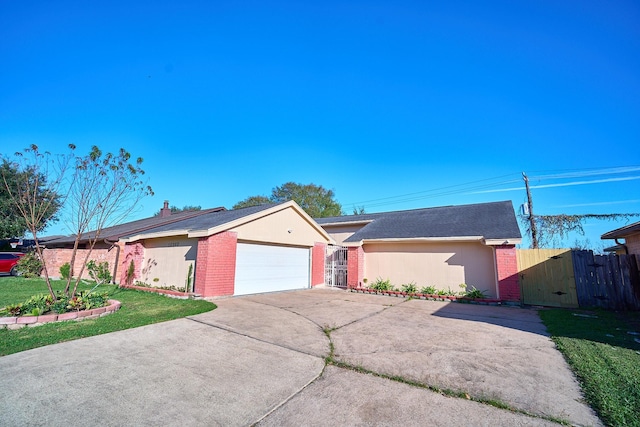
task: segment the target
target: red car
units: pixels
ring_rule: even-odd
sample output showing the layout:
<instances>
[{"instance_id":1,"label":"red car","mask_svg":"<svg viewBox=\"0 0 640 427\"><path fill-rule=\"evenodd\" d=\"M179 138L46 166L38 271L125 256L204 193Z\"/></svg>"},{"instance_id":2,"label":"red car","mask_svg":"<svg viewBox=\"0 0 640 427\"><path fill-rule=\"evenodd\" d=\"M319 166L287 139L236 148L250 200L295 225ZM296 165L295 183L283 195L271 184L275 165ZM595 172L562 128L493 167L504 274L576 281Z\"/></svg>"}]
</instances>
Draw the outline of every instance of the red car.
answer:
<instances>
[{"instance_id":1,"label":"red car","mask_svg":"<svg viewBox=\"0 0 640 427\"><path fill-rule=\"evenodd\" d=\"M8 273L14 276L19 275L15 267L17 263L24 254L19 252L0 252L0 273Z\"/></svg>"}]
</instances>

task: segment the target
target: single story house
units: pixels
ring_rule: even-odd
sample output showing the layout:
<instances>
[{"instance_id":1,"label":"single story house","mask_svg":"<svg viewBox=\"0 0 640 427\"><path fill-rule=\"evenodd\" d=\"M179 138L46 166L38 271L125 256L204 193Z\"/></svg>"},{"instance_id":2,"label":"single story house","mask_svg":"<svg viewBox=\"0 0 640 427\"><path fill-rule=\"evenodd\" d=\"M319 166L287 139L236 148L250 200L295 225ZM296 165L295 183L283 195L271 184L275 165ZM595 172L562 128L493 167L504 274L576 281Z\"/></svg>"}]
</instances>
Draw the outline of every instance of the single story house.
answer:
<instances>
[{"instance_id":1,"label":"single story house","mask_svg":"<svg viewBox=\"0 0 640 427\"><path fill-rule=\"evenodd\" d=\"M615 241L616 245L604 250L614 252L621 254L634 254L640 262L640 221L605 233L601 237L601 239L612 239ZM624 242L619 241L624 238Z\"/></svg>"},{"instance_id":2,"label":"single story house","mask_svg":"<svg viewBox=\"0 0 640 427\"><path fill-rule=\"evenodd\" d=\"M430 285L459 292L461 283L481 289L490 297L513 301L520 301L520 292L515 247L522 240L511 201L313 219L293 201L231 210L220 208L171 214L167 201L159 216L104 229L91 257L98 262L107 261L113 270L114 282L127 282L127 271L133 266L133 282L143 282L151 286L183 286L193 282L195 292L205 297L227 296L305 288L327 283L325 275L331 262L327 255L337 247L344 247L346 285L353 287L363 284L366 277L372 282L378 277L390 279L395 286L414 281L418 287ZM73 236L47 242L45 254L50 274L54 275L60 265L69 261ZM87 249L83 247L74 267L78 272ZM80 241L85 245L93 234L88 232Z\"/></svg>"},{"instance_id":3,"label":"single story house","mask_svg":"<svg viewBox=\"0 0 640 427\"><path fill-rule=\"evenodd\" d=\"M207 297L224 296L307 288L324 282L324 263L325 247L335 241L294 202L290 201L276 205L265 205L233 210L220 208L166 215L133 222L106 229L100 239L100 246L91 257L97 261L105 260L116 268L114 276L116 282L126 283L128 269L133 265L133 282L143 282L148 285L184 287L189 282L193 283L195 292ZM60 245L73 243L73 237L51 242L44 254L48 261L68 259L71 250ZM81 239L86 242L91 233Z\"/></svg>"},{"instance_id":4,"label":"single story house","mask_svg":"<svg viewBox=\"0 0 640 427\"><path fill-rule=\"evenodd\" d=\"M415 283L417 287L430 286L459 292L461 283L484 291L488 297L515 301L520 301L520 293L515 246L522 241L512 202L501 202L439 207L411 210L315 219L338 244L348 247L347 264L347 283L349 287L361 286L366 280L370 284L378 278L389 279L397 288L402 284Z\"/></svg>"}]
</instances>

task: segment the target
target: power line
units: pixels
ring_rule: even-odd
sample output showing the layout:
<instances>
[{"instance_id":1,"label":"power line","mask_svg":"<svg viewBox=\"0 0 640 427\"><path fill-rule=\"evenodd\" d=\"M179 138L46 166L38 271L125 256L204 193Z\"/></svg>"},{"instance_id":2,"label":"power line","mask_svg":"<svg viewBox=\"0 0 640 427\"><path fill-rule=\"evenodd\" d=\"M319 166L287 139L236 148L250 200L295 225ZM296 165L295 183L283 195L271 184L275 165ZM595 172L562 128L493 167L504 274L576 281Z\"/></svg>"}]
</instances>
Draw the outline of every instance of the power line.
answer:
<instances>
[{"instance_id":1,"label":"power line","mask_svg":"<svg viewBox=\"0 0 640 427\"><path fill-rule=\"evenodd\" d=\"M453 185L393 196L390 196L351 203L345 203L346 206L364 206L368 208L372 208L444 196L462 194L478 194L483 192L518 191L526 188L522 187L495 189L495 187L521 181L520 178L490 183L493 181L517 175L515 172L505 175ZM623 166L603 168L570 169L558 170L534 171L540 173L556 172L555 174L541 175L528 178L531 179L541 180L564 179L603 175L614 175L640 171L640 165ZM602 180L584 181L578 182L582 185L614 181L637 179L634 175L633 177L606 179ZM532 186L532 188L547 188L573 185L571 183Z\"/></svg>"}]
</instances>

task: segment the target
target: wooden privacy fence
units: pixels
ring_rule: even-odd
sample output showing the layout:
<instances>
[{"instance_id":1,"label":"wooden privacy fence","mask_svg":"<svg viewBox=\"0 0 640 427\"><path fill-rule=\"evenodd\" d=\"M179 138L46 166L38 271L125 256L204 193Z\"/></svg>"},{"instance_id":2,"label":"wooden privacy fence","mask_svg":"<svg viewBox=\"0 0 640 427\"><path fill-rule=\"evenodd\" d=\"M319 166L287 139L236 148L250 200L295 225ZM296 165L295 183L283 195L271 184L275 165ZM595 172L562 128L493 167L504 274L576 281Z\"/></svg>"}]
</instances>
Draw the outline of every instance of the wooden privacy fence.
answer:
<instances>
[{"instance_id":1,"label":"wooden privacy fence","mask_svg":"<svg viewBox=\"0 0 640 427\"><path fill-rule=\"evenodd\" d=\"M519 276L524 304L574 308L579 307L597 307L616 310L640 310L640 280L637 261L635 255L594 255L592 251L574 251L567 249L529 249L517 251Z\"/></svg>"}]
</instances>

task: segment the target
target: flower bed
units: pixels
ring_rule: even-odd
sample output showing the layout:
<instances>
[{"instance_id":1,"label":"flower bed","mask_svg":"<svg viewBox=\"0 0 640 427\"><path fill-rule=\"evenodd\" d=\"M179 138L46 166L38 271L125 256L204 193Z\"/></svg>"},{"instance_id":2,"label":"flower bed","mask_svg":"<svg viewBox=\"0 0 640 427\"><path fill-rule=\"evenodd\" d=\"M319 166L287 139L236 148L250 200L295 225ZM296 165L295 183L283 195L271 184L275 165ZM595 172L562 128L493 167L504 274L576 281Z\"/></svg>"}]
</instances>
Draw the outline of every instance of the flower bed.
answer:
<instances>
[{"instance_id":1,"label":"flower bed","mask_svg":"<svg viewBox=\"0 0 640 427\"><path fill-rule=\"evenodd\" d=\"M121 307L121 303L116 300L109 300L107 306L81 311L72 311L60 314L50 313L38 316L28 316L0 317L0 328L17 329L26 326L37 326L46 323L73 320L77 321L96 318L108 315L116 311Z\"/></svg>"},{"instance_id":2,"label":"flower bed","mask_svg":"<svg viewBox=\"0 0 640 427\"><path fill-rule=\"evenodd\" d=\"M472 298L462 296L444 295L438 295L415 293L409 293L402 291L380 290L362 287L348 288L352 292L374 294L379 295L399 297L406 298L411 297L415 299L419 299L435 301L446 301L496 306L502 304L502 301L498 299Z\"/></svg>"}]
</instances>

